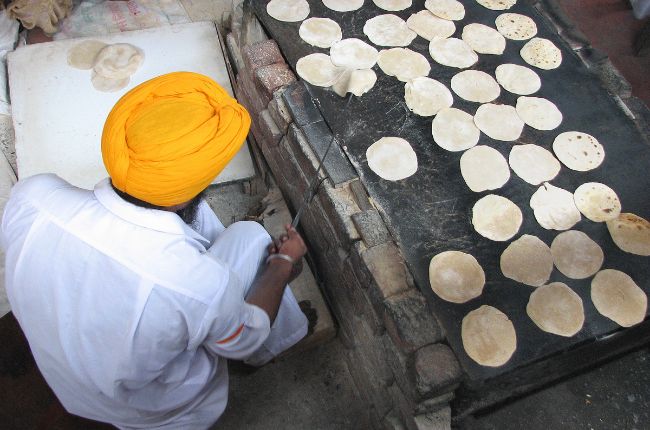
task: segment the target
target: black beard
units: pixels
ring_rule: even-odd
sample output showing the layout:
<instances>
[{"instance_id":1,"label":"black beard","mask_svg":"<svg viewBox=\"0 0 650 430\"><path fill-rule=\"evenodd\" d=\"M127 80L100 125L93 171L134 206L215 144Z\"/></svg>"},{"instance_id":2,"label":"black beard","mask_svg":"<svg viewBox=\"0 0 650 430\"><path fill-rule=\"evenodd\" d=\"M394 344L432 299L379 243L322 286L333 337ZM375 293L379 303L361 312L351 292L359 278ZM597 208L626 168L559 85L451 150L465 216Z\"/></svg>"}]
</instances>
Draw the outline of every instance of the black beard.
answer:
<instances>
[{"instance_id":1,"label":"black beard","mask_svg":"<svg viewBox=\"0 0 650 430\"><path fill-rule=\"evenodd\" d=\"M181 209L175 212L187 225L192 226L196 220L199 206L204 196L204 192L201 192L195 197L191 200L187 206Z\"/></svg>"}]
</instances>

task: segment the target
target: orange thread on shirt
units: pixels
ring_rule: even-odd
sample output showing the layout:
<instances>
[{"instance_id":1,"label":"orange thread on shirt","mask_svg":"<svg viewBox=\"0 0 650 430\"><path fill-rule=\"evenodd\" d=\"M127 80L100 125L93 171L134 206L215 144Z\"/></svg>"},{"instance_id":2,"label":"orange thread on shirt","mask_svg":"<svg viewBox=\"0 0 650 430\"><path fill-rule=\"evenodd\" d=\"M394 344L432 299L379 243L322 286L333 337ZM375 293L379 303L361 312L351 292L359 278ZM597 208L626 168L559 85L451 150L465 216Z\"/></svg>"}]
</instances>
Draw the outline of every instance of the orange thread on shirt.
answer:
<instances>
[{"instance_id":1,"label":"orange thread on shirt","mask_svg":"<svg viewBox=\"0 0 650 430\"><path fill-rule=\"evenodd\" d=\"M216 342L216 344L223 344L228 342L232 340L238 336L243 330L244 328L244 324L242 324L233 334L226 338L222 340Z\"/></svg>"}]
</instances>

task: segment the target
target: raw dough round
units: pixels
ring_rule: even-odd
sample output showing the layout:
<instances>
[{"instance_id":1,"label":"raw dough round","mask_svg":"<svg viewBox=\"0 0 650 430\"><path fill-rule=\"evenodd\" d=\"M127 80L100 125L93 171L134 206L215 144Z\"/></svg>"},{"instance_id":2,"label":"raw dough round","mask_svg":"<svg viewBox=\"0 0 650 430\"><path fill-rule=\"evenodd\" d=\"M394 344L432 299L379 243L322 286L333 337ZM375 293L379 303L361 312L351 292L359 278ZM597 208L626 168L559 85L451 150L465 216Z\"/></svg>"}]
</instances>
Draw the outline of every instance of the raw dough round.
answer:
<instances>
[{"instance_id":1,"label":"raw dough round","mask_svg":"<svg viewBox=\"0 0 650 430\"><path fill-rule=\"evenodd\" d=\"M488 103L480 106L477 110L474 117L474 121L477 127L484 133L493 139L503 141L514 141L518 139L523 131L524 123L519 117L515 108L508 105L500 105Z\"/></svg>"},{"instance_id":2,"label":"raw dough round","mask_svg":"<svg viewBox=\"0 0 650 430\"><path fill-rule=\"evenodd\" d=\"M410 16L407 20L407 26L412 30L425 39L430 41L436 37L443 38L447 38L454 34L456 27L453 21L437 17L427 10L423 10Z\"/></svg>"},{"instance_id":3,"label":"raw dough round","mask_svg":"<svg viewBox=\"0 0 650 430\"><path fill-rule=\"evenodd\" d=\"M462 320L461 335L463 346L468 356L482 366L496 367L501 366L507 363L517 348L516 332L512 323L506 315L492 306L484 305L479 308L468 313Z\"/></svg>"},{"instance_id":4,"label":"raw dough round","mask_svg":"<svg viewBox=\"0 0 650 430\"><path fill-rule=\"evenodd\" d=\"M616 219L607 221L607 227L614 242L621 250L630 253L643 256L650 256L650 222L643 218L631 213L621 213Z\"/></svg>"},{"instance_id":5,"label":"raw dough round","mask_svg":"<svg viewBox=\"0 0 650 430\"><path fill-rule=\"evenodd\" d=\"M600 270L604 260L604 254L600 246L583 232L575 230L570 230L561 233L554 239L551 245L551 251L555 265L562 274L572 279L584 279L590 277Z\"/></svg>"},{"instance_id":6,"label":"raw dough round","mask_svg":"<svg viewBox=\"0 0 650 430\"><path fill-rule=\"evenodd\" d=\"M280 21L289 22L296 22L301 21L308 17L310 10L309 3L305 0L271 0L267 5L267 13L273 18Z\"/></svg>"},{"instance_id":7,"label":"raw dough round","mask_svg":"<svg viewBox=\"0 0 650 430\"><path fill-rule=\"evenodd\" d=\"M481 235L489 239L496 241L506 241L513 237L518 232L523 220L522 213L518 206L508 199L497 195L491 194L485 196L476 202L472 210L472 223L476 231Z\"/></svg>"},{"instance_id":8,"label":"raw dough round","mask_svg":"<svg viewBox=\"0 0 650 430\"><path fill-rule=\"evenodd\" d=\"M549 279L553 269L553 260L550 248L541 240L538 237L524 234L518 239L514 241L505 249L500 258L500 267L504 276L524 284L537 287L545 284Z\"/></svg>"},{"instance_id":9,"label":"raw dough round","mask_svg":"<svg viewBox=\"0 0 650 430\"><path fill-rule=\"evenodd\" d=\"M570 288L566 284L559 282L555 282L537 288L530 296L526 309L528 315L535 324L543 331L561 336L570 337L576 334L582 329L585 319L582 299Z\"/></svg>"},{"instance_id":10,"label":"raw dough round","mask_svg":"<svg viewBox=\"0 0 650 430\"><path fill-rule=\"evenodd\" d=\"M477 23L472 23L464 26L461 38L476 52L482 54L500 55L504 52L506 45L506 39L497 30L485 25Z\"/></svg>"},{"instance_id":11,"label":"raw dough round","mask_svg":"<svg viewBox=\"0 0 650 430\"><path fill-rule=\"evenodd\" d=\"M526 124L538 130L551 130L557 128L561 123L563 118L562 114L555 104L546 99L537 97L530 97L522 96L517 99L516 108L517 114Z\"/></svg>"},{"instance_id":12,"label":"raw dough round","mask_svg":"<svg viewBox=\"0 0 650 430\"><path fill-rule=\"evenodd\" d=\"M93 69L97 74L107 78L120 80L131 76L140 66L144 59L144 54L136 47L130 44L121 43L105 46L97 55Z\"/></svg>"},{"instance_id":13,"label":"raw dough round","mask_svg":"<svg viewBox=\"0 0 650 430\"><path fill-rule=\"evenodd\" d=\"M536 37L526 43L521 50L520 53L525 62L533 66L546 70L554 69L560 66L562 59L562 53L550 40Z\"/></svg>"},{"instance_id":14,"label":"raw dough round","mask_svg":"<svg viewBox=\"0 0 650 430\"><path fill-rule=\"evenodd\" d=\"M452 20L462 20L465 15L465 8L461 2L454 0L425 0L425 8L435 15L443 19Z\"/></svg>"},{"instance_id":15,"label":"raw dough round","mask_svg":"<svg viewBox=\"0 0 650 430\"><path fill-rule=\"evenodd\" d=\"M464 303L481 295L485 282L485 275L483 269L474 257L469 254L457 251L446 251L436 255L431 259L429 267L429 279L432 290L442 299L453 303Z\"/></svg>"},{"instance_id":16,"label":"raw dough round","mask_svg":"<svg viewBox=\"0 0 650 430\"><path fill-rule=\"evenodd\" d=\"M100 75L93 71L91 77L91 81L95 89L102 92L115 92L120 90L124 88L128 85L130 81L130 77L122 78L118 79L108 78L104 76Z\"/></svg>"},{"instance_id":17,"label":"raw dough round","mask_svg":"<svg viewBox=\"0 0 650 430\"><path fill-rule=\"evenodd\" d=\"M335 11L340 12L344 12L353 11L361 8L364 4L364 0L322 0L324 5L328 8Z\"/></svg>"},{"instance_id":18,"label":"raw dough round","mask_svg":"<svg viewBox=\"0 0 650 430\"><path fill-rule=\"evenodd\" d=\"M549 181L556 177L560 170L561 166L557 159L547 150L539 146L532 144L527 144L523 145L517 145L512 148L509 157L509 164L513 171L523 180L533 185L538 185L544 182Z\"/></svg>"},{"instance_id":19,"label":"raw dough round","mask_svg":"<svg viewBox=\"0 0 650 430\"><path fill-rule=\"evenodd\" d=\"M599 272L594 278L591 283L591 299L599 313L615 322L621 326L628 327L641 323L645 318L647 310L647 297L643 290L638 286L630 276L620 271L611 269L606 269Z\"/></svg>"},{"instance_id":20,"label":"raw dough round","mask_svg":"<svg viewBox=\"0 0 650 430\"><path fill-rule=\"evenodd\" d=\"M605 152L603 146L592 136L588 134L574 131L562 133L556 137L553 143L553 150L560 161L570 169L578 171L588 171L597 168L603 161L605 157Z\"/></svg>"},{"instance_id":21,"label":"raw dough round","mask_svg":"<svg viewBox=\"0 0 650 430\"><path fill-rule=\"evenodd\" d=\"M342 67L338 67L333 64L329 55L321 53L313 53L299 59L296 64L296 72L301 78L313 85L324 87L328 87L334 84L342 76L346 69Z\"/></svg>"},{"instance_id":22,"label":"raw dough round","mask_svg":"<svg viewBox=\"0 0 650 430\"><path fill-rule=\"evenodd\" d=\"M574 198L576 206L583 215L592 221L597 222L603 222L615 219L620 215L621 209L621 203L616 193L609 187L600 183L591 182L580 185L574 192Z\"/></svg>"},{"instance_id":23,"label":"raw dough round","mask_svg":"<svg viewBox=\"0 0 650 430\"><path fill-rule=\"evenodd\" d=\"M471 148L462 155L460 161L460 167L463 178L470 189L475 192L479 192L501 188L510 179L510 171L507 161L499 151L488 146L483 145L479 145Z\"/></svg>"},{"instance_id":24,"label":"raw dough round","mask_svg":"<svg viewBox=\"0 0 650 430\"><path fill-rule=\"evenodd\" d=\"M497 30L505 37L512 40L526 40L534 37L537 33L537 27L534 21L530 17L515 13L503 13L496 18L495 23Z\"/></svg>"},{"instance_id":25,"label":"raw dough round","mask_svg":"<svg viewBox=\"0 0 650 430\"><path fill-rule=\"evenodd\" d=\"M481 103L486 103L495 100L500 94L500 86L490 75L484 72L476 70L466 70L458 73L451 78L451 88L457 95L466 100Z\"/></svg>"},{"instance_id":26,"label":"raw dough round","mask_svg":"<svg viewBox=\"0 0 650 430\"><path fill-rule=\"evenodd\" d=\"M433 59L438 63L449 67L462 68L470 67L478 61L478 56L467 43L460 39L454 38L448 38L444 39L433 39L429 45L429 52Z\"/></svg>"},{"instance_id":27,"label":"raw dough round","mask_svg":"<svg viewBox=\"0 0 650 430\"><path fill-rule=\"evenodd\" d=\"M326 18L310 18L303 21L299 29L299 36L306 42L311 45L322 48L329 48L333 43L342 40L342 32L340 26L333 20Z\"/></svg>"},{"instance_id":28,"label":"raw dough round","mask_svg":"<svg viewBox=\"0 0 650 430\"><path fill-rule=\"evenodd\" d=\"M530 200L530 206L534 211L534 215L539 224L545 229L560 230L568 230L581 220L581 215L575 204L572 194L566 190L552 185L548 183L544 183L532 196Z\"/></svg>"},{"instance_id":29,"label":"raw dough round","mask_svg":"<svg viewBox=\"0 0 650 430\"><path fill-rule=\"evenodd\" d=\"M416 38L417 34L408 27L405 21L396 15L390 14L383 14L370 19L366 22L363 28L364 33L373 44L380 46L396 46L400 47L407 46Z\"/></svg>"},{"instance_id":30,"label":"raw dough round","mask_svg":"<svg viewBox=\"0 0 650 430\"><path fill-rule=\"evenodd\" d=\"M454 152L463 151L472 147L478 143L480 136L480 130L475 126L473 116L459 109L451 108L448 108L439 110L432 122L432 135L435 143L446 150Z\"/></svg>"},{"instance_id":31,"label":"raw dough round","mask_svg":"<svg viewBox=\"0 0 650 430\"><path fill-rule=\"evenodd\" d=\"M95 40L87 40L77 44L68 50L67 62L70 66L84 70L92 69L95 63L95 60L98 54L108 44Z\"/></svg>"},{"instance_id":32,"label":"raw dough round","mask_svg":"<svg viewBox=\"0 0 650 430\"><path fill-rule=\"evenodd\" d=\"M494 10L505 10L511 8L515 4L517 0L476 0L479 4L489 9Z\"/></svg>"},{"instance_id":33,"label":"raw dough round","mask_svg":"<svg viewBox=\"0 0 650 430\"><path fill-rule=\"evenodd\" d=\"M384 10L389 11L398 11L403 10L409 8L412 4L412 0L373 0L373 3L378 7Z\"/></svg>"},{"instance_id":34,"label":"raw dough round","mask_svg":"<svg viewBox=\"0 0 650 430\"><path fill-rule=\"evenodd\" d=\"M372 89L377 79L376 73L371 69L356 70L350 69L345 69L344 73L341 76L332 86L332 88L340 97L345 97L347 93L351 93L358 97L361 96Z\"/></svg>"},{"instance_id":35,"label":"raw dough round","mask_svg":"<svg viewBox=\"0 0 650 430\"><path fill-rule=\"evenodd\" d=\"M418 77L424 77L428 75L431 68L427 59L421 54L406 48L390 48L392 49L380 50L377 63L383 72L390 76L394 76L399 80L403 82L407 82Z\"/></svg>"},{"instance_id":36,"label":"raw dough round","mask_svg":"<svg viewBox=\"0 0 650 430\"><path fill-rule=\"evenodd\" d=\"M383 137L371 145L366 151L366 155L370 169L383 179L394 181L404 179L414 174L417 170L417 156L407 140L397 137Z\"/></svg>"},{"instance_id":37,"label":"raw dough round","mask_svg":"<svg viewBox=\"0 0 650 430\"><path fill-rule=\"evenodd\" d=\"M333 43L330 49L331 60L334 65L354 69L371 69L376 63L380 53L374 47L359 39L353 38L349 38Z\"/></svg>"},{"instance_id":38,"label":"raw dough round","mask_svg":"<svg viewBox=\"0 0 650 430\"><path fill-rule=\"evenodd\" d=\"M446 86L438 81L427 77L418 77L406 83L405 88L405 100L409 109L418 115L423 116L432 116L437 114L441 109L450 107L453 103L453 96Z\"/></svg>"},{"instance_id":39,"label":"raw dough round","mask_svg":"<svg viewBox=\"0 0 650 430\"><path fill-rule=\"evenodd\" d=\"M495 71L496 80L503 88L512 93L520 95L527 95L532 94L539 90L541 86L541 80L536 72L526 67L514 64L500 64Z\"/></svg>"}]
</instances>

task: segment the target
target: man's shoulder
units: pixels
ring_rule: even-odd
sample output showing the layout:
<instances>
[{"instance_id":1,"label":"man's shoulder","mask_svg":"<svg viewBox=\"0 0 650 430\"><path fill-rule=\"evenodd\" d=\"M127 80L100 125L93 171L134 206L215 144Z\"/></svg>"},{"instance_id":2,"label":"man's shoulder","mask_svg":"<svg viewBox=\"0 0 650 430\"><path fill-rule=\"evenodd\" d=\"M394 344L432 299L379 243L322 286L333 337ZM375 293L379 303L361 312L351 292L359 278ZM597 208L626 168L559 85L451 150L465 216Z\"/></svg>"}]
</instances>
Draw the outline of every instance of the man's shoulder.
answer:
<instances>
[{"instance_id":1,"label":"man's shoulder","mask_svg":"<svg viewBox=\"0 0 650 430\"><path fill-rule=\"evenodd\" d=\"M54 191L59 190L79 190L79 188L75 187L55 174L49 173L35 175L19 180L12 189L11 197L28 198L35 198L37 199L49 195Z\"/></svg>"}]
</instances>

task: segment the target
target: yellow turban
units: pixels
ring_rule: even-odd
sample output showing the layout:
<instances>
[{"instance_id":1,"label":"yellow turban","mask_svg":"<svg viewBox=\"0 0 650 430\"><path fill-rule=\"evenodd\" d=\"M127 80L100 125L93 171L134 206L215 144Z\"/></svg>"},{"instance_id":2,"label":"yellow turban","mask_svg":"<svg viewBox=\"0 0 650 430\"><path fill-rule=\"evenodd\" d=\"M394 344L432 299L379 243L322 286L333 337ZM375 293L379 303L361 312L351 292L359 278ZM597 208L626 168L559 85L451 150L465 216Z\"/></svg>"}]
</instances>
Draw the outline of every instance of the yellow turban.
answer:
<instances>
[{"instance_id":1,"label":"yellow turban","mask_svg":"<svg viewBox=\"0 0 650 430\"><path fill-rule=\"evenodd\" d=\"M173 206L190 200L204 190L235 155L245 140L250 126L250 117L247 111L220 86L210 78L199 74L187 72L177 72L160 76L139 85L124 95L112 109L105 123L102 136L102 154L104 164L116 188L136 198L158 206Z\"/></svg>"}]
</instances>

